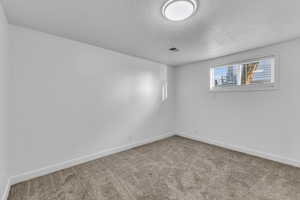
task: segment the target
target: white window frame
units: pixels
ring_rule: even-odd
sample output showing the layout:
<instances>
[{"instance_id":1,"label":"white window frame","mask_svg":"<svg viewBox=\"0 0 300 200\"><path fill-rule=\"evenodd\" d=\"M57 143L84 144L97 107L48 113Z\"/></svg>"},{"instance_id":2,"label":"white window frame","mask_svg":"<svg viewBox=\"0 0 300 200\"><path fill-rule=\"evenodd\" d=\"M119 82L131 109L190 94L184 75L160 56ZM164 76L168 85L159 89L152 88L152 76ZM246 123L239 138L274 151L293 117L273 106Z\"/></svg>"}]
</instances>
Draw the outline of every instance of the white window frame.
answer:
<instances>
[{"instance_id":1,"label":"white window frame","mask_svg":"<svg viewBox=\"0 0 300 200\"><path fill-rule=\"evenodd\" d=\"M224 92L245 91L256 91L271 90L275 90L279 88L279 56L277 55L271 55L267 56L257 57L251 59L247 59L243 61L240 61L223 64L218 64L212 67L210 67L209 74L209 81L210 79L209 86L209 90L212 92ZM217 67L227 66L234 65L240 65L247 64L259 61L264 59L268 59L269 58L273 58L274 60L274 64L272 70L272 78L274 82L270 83L261 84L245 85L228 86L224 87L212 87L213 83L212 84L213 78L213 69Z\"/></svg>"}]
</instances>

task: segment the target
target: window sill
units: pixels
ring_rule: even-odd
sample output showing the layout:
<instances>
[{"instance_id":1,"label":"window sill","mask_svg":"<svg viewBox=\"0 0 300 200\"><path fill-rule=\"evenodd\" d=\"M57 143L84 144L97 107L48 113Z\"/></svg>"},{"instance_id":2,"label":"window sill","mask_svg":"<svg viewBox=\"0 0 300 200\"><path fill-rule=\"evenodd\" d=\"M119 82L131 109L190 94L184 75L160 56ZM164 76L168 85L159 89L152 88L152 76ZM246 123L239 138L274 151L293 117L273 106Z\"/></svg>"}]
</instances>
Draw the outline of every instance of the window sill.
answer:
<instances>
[{"instance_id":1,"label":"window sill","mask_svg":"<svg viewBox=\"0 0 300 200\"><path fill-rule=\"evenodd\" d=\"M240 92L257 91L264 91L277 90L279 89L278 84L269 84L265 85L255 85L243 86L227 87L219 88L215 88L208 90L211 92Z\"/></svg>"}]
</instances>

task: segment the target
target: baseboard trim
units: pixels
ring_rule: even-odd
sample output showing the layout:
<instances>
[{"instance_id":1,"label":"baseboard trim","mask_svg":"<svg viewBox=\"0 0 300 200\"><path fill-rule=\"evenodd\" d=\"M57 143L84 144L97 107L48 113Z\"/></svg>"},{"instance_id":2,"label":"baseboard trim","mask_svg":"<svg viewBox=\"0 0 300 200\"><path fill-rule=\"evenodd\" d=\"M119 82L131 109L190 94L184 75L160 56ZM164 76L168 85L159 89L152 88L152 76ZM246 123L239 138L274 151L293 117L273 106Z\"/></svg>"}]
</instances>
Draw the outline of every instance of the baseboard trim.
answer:
<instances>
[{"instance_id":1,"label":"baseboard trim","mask_svg":"<svg viewBox=\"0 0 300 200\"><path fill-rule=\"evenodd\" d=\"M18 175L14 176L10 178L10 185L12 185L32 179L38 177L46 175L60 170L68 168L87 162L106 156L124 151L140 146L147 144L164 139L175 135L172 133L168 133L166 134L154 137L137 142L122 146L102 151L98 153L85 156L60 163L56 164L43 168L31 171Z\"/></svg>"},{"instance_id":2,"label":"baseboard trim","mask_svg":"<svg viewBox=\"0 0 300 200\"><path fill-rule=\"evenodd\" d=\"M7 200L9 195L10 188L11 186L10 179L8 179L7 182L7 184L4 191L2 198L2 200Z\"/></svg>"},{"instance_id":3,"label":"baseboard trim","mask_svg":"<svg viewBox=\"0 0 300 200\"><path fill-rule=\"evenodd\" d=\"M186 138L198 141L217 146L227 149L236 151L250 155L262 158L289 165L300 168L300 161L285 158L271 154L258 151L234 145L227 144L198 136L193 136L188 134L182 133L166 133L168 134L161 135L130 144L110 149L102 151L98 153L85 156L67 161L53 165L43 168L35 170L11 177L9 178L8 183L3 196L2 200L7 200L9 194L10 186L15 184L35 178L42 176L64 169L71 167L100 158L106 156L124 151L140 146L147 144L167 138L176 135Z\"/></svg>"},{"instance_id":4,"label":"baseboard trim","mask_svg":"<svg viewBox=\"0 0 300 200\"><path fill-rule=\"evenodd\" d=\"M203 138L199 136L193 136L183 133L178 133L176 135L193 140L199 141L205 143L221 147L227 149L232 150L243 153L261 158L266 159L280 163L300 168L300 161L295 160L286 158L279 156L254 150L247 148L239 146L227 144L213 140L205 138Z\"/></svg>"}]
</instances>

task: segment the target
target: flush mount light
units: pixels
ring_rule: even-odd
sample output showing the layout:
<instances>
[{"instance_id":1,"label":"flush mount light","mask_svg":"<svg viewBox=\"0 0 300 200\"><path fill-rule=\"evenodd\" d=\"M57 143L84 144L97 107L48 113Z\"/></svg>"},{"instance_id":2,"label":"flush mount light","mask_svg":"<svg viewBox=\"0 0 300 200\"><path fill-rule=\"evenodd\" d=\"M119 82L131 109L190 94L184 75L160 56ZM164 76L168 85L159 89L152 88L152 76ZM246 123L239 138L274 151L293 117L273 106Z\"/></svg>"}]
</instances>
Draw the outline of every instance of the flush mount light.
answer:
<instances>
[{"instance_id":1,"label":"flush mount light","mask_svg":"<svg viewBox=\"0 0 300 200\"><path fill-rule=\"evenodd\" d=\"M190 17L196 12L198 5L198 0L169 0L163 5L162 10L162 12L163 16L169 20L174 21L181 21L186 19Z\"/></svg>"}]
</instances>

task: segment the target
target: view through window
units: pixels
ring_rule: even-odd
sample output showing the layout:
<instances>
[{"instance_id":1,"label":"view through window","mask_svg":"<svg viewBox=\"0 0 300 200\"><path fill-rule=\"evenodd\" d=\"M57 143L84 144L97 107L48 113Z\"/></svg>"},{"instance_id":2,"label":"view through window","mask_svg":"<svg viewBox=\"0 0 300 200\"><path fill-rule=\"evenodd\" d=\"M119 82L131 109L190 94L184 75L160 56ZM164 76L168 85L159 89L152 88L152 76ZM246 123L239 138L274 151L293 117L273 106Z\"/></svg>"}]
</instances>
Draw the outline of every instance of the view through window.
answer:
<instances>
[{"instance_id":1,"label":"view through window","mask_svg":"<svg viewBox=\"0 0 300 200\"><path fill-rule=\"evenodd\" d=\"M274 56L265 58L254 60L237 64L233 64L215 67L211 68L210 75L211 73L210 82L210 88L213 89L231 88L247 86L252 85L272 85L275 81L274 76L275 60Z\"/></svg>"}]
</instances>

